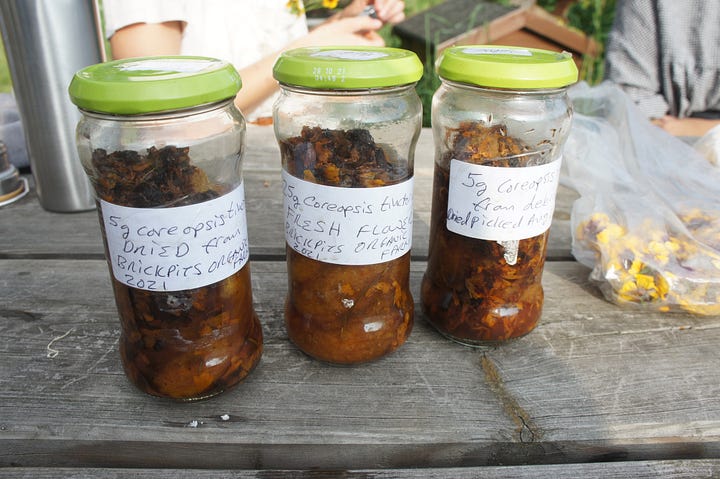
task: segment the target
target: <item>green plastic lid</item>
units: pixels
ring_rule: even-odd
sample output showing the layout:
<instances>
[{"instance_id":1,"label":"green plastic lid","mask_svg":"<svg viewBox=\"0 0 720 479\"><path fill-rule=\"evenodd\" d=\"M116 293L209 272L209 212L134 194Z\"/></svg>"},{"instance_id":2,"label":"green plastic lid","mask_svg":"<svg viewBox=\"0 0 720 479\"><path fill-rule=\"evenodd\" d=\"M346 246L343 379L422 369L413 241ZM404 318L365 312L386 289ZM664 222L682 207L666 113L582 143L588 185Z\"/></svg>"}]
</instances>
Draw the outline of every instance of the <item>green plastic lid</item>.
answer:
<instances>
[{"instance_id":1,"label":"green plastic lid","mask_svg":"<svg viewBox=\"0 0 720 479\"><path fill-rule=\"evenodd\" d=\"M487 87L513 89L537 89L565 87L576 82L578 78L578 69L570 53L565 52L561 53L538 49L510 46L486 45L468 45L451 47L443 51L442 55L437 64L438 76L451 81Z\"/></svg>"},{"instance_id":2,"label":"green plastic lid","mask_svg":"<svg viewBox=\"0 0 720 479\"><path fill-rule=\"evenodd\" d=\"M415 83L422 77L423 66L416 54L408 50L385 47L364 47L330 46L301 48L283 52L275 63L273 71L274 78L282 84L319 89L346 90L389 87Z\"/></svg>"},{"instance_id":3,"label":"green plastic lid","mask_svg":"<svg viewBox=\"0 0 720 479\"><path fill-rule=\"evenodd\" d=\"M240 77L235 68L226 62L212 58L192 56L162 56L124 59L92 65L77 72L70 83L69 90L71 101L81 109L109 114L132 115L178 110L212 103L234 97L240 89L242 84Z\"/></svg>"}]
</instances>

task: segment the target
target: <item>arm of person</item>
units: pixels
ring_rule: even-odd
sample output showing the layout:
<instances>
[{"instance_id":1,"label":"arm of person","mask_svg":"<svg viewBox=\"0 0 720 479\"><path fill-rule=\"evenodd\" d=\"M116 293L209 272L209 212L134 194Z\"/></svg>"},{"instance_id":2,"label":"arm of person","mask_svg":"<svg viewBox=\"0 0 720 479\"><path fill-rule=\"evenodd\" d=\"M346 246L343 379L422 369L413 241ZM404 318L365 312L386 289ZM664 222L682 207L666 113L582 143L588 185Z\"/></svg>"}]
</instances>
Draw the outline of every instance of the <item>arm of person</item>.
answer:
<instances>
[{"instance_id":1,"label":"arm of person","mask_svg":"<svg viewBox=\"0 0 720 479\"><path fill-rule=\"evenodd\" d=\"M243 112L251 112L277 90L278 86L272 75L272 68L278 56L286 49L310 46L343 45L383 46L385 42L376 31L383 26L383 21L363 16L352 16L323 23L308 34L287 45L283 49L266 56L256 62L238 70L243 82L243 87L236 97L235 104ZM156 24L138 23L118 29L110 40L114 59L152 55L170 55L179 54L182 38L183 22L173 21ZM405 6L400 0L386 0L388 4L388 14L394 19L398 18L395 10L398 4Z\"/></svg>"},{"instance_id":2,"label":"arm of person","mask_svg":"<svg viewBox=\"0 0 720 479\"><path fill-rule=\"evenodd\" d=\"M126 26L116 31L110 39L113 58L118 59L134 57L160 55L178 55L181 50L183 23L179 21L170 21L161 23L138 23Z\"/></svg>"},{"instance_id":3,"label":"arm of person","mask_svg":"<svg viewBox=\"0 0 720 479\"><path fill-rule=\"evenodd\" d=\"M699 137L703 136L711 129L720 124L720 120L688 117L689 118L678 118L670 115L666 115L653 121L653 123L674 136Z\"/></svg>"},{"instance_id":4,"label":"arm of person","mask_svg":"<svg viewBox=\"0 0 720 479\"><path fill-rule=\"evenodd\" d=\"M618 0L614 23L608 36L605 65L607 79L615 83L626 92L648 118L660 118L669 112L669 105L661 92L660 65L659 60L656 12L653 0Z\"/></svg>"},{"instance_id":5,"label":"arm of person","mask_svg":"<svg viewBox=\"0 0 720 479\"><path fill-rule=\"evenodd\" d=\"M284 50L312 46L351 45L384 46L384 40L377 34L377 30L382 26L382 21L366 17L357 17L340 18L334 21L321 24L307 35L302 37L287 45L284 49L267 56L255 63L239 70L240 75L243 81L243 87L237 96L235 102L237 107L242 111L251 111L277 90L278 86L272 75L272 68L277 58Z\"/></svg>"}]
</instances>

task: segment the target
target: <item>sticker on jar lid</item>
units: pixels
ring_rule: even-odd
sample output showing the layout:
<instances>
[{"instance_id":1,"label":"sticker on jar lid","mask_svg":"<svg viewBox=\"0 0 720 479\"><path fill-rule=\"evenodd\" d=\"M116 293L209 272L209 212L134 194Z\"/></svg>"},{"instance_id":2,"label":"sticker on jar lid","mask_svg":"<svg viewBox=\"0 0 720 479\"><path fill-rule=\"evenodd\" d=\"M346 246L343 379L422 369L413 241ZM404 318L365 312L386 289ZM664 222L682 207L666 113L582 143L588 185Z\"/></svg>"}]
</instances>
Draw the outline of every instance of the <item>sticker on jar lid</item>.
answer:
<instances>
[{"instance_id":1,"label":"sticker on jar lid","mask_svg":"<svg viewBox=\"0 0 720 479\"><path fill-rule=\"evenodd\" d=\"M316 52L311 54L312 57L325 57L346 60L352 60L363 61L379 59L388 56L388 54L383 52L377 51L347 50L339 49L337 50L325 50Z\"/></svg>"},{"instance_id":2,"label":"sticker on jar lid","mask_svg":"<svg viewBox=\"0 0 720 479\"><path fill-rule=\"evenodd\" d=\"M166 73L197 73L211 67L217 67L219 61L213 60L188 60L184 61L176 59L168 59L159 58L155 59L146 59L138 61L132 61L121 64L118 68L124 71L154 71Z\"/></svg>"},{"instance_id":3,"label":"sticker on jar lid","mask_svg":"<svg viewBox=\"0 0 720 479\"><path fill-rule=\"evenodd\" d=\"M447 218L447 229L461 235L484 240L507 241L526 239L542 234L549 228L552 221L559 178L561 162L561 158L546 164L527 167L495 167L473 164L453 159L450 166Z\"/></svg>"},{"instance_id":4,"label":"sticker on jar lid","mask_svg":"<svg viewBox=\"0 0 720 479\"><path fill-rule=\"evenodd\" d=\"M248 262L249 252L243 183L232 191L216 199L191 205L171 208L134 208L116 205L105 201L100 202L111 266L115 279L128 286L145 290L167 292L198 288L218 282L239 271Z\"/></svg>"},{"instance_id":5,"label":"sticker on jar lid","mask_svg":"<svg viewBox=\"0 0 720 479\"><path fill-rule=\"evenodd\" d=\"M503 55L526 56L532 56L532 54L529 50L523 49L515 49L499 47L469 47L469 48L462 49L463 53L474 55Z\"/></svg>"},{"instance_id":6,"label":"sticker on jar lid","mask_svg":"<svg viewBox=\"0 0 720 479\"><path fill-rule=\"evenodd\" d=\"M293 250L309 258L330 263L348 265L362 265L377 264L397 259L411 250L413 213L412 203L413 193L413 178L394 185L370 188L347 188L321 185L299 179L283 171L283 188L286 242Z\"/></svg>"}]
</instances>

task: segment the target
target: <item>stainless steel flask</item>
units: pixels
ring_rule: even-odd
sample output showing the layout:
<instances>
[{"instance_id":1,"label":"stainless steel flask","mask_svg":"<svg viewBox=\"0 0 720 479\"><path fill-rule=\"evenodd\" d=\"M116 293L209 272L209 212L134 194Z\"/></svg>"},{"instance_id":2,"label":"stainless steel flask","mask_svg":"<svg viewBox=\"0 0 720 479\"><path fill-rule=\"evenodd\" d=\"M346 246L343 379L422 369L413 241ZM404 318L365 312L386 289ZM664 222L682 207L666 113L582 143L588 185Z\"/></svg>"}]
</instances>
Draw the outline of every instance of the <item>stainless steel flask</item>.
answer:
<instances>
[{"instance_id":1,"label":"stainless steel flask","mask_svg":"<svg viewBox=\"0 0 720 479\"><path fill-rule=\"evenodd\" d=\"M60 212L70 212L88 210L95 207L90 185L80 163L75 145L75 128L81 115L68 98L67 89L75 71L101 61L101 48L98 33L94 0L0 0L0 26L14 90L23 124L31 168L34 178L40 203L45 210Z\"/></svg>"}]
</instances>

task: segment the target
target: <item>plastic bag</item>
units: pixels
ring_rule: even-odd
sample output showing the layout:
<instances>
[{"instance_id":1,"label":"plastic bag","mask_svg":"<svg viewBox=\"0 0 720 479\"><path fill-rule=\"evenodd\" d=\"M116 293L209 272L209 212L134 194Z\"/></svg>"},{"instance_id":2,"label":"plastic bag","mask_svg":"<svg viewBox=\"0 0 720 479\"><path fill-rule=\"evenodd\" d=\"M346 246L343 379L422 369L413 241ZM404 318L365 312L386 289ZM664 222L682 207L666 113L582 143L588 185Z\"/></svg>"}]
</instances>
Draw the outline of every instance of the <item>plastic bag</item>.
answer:
<instances>
[{"instance_id":1,"label":"plastic bag","mask_svg":"<svg viewBox=\"0 0 720 479\"><path fill-rule=\"evenodd\" d=\"M717 125L710 130L696 141L693 146L697 151L705 157L708 162L714 166L717 166L720 161L720 125Z\"/></svg>"},{"instance_id":2,"label":"plastic bag","mask_svg":"<svg viewBox=\"0 0 720 479\"><path fill-rule=\"evenodd\" d=\"M638 111L631 99L614 84L607 82L593 88L582 82L569 91L575 112L570 136L565 147L561 182L577 191L581 197L573 204L571 215L573 256L581 263L593 269L589 277L596 282L607 299L618 304L633 304L660 311L685 311L702 315L720 314L720 169L714 167L690 145L653 125Z\"/></svg>"}]
</instances>

